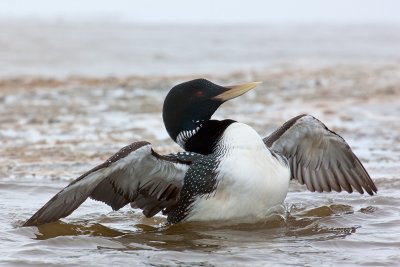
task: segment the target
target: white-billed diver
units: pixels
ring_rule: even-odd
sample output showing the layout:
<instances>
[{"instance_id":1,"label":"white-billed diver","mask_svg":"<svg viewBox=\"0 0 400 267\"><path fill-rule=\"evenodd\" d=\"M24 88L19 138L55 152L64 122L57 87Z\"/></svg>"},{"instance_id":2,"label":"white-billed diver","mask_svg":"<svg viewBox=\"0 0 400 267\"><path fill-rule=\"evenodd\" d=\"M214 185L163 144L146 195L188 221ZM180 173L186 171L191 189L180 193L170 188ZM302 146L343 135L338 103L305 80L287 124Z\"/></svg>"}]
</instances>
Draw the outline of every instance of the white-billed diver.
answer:
<instances>
[{"instance_id":1,"label":"white-billed diver","mask_svg":"<svg viewBox=\"0 0 400 267\"><path fill-rule=\"evenodd\" d=\"M246 221L262 217L270 208L283 203L288 191L290 178L306 185L307 189L314 192L346 191L350 193L356 190L362 194L366 191L371 196L378 190L365 169L343 138L327 128L322 122L309 115L300 115L287 121L283 126L265 138L261 138L254 129L247 125L233 120L212 120L211 117L221 104L245 93L256 86L257 82L234 86L223 87L204 79L196 79L174 86L166 97L163 107L163 120L169 136L186 151L174 154L161 155L154 151L150 143L142 141L133 143L123 148L103 163L83 174L58 193L28 220L24 225L31 226L52 222L69 215L88 198L104 202L117 210L130 203L132 207L143 209L144 216L151 217L160 212L166 215L168 222L225 220Z\"/></svg>"}]
</instances>

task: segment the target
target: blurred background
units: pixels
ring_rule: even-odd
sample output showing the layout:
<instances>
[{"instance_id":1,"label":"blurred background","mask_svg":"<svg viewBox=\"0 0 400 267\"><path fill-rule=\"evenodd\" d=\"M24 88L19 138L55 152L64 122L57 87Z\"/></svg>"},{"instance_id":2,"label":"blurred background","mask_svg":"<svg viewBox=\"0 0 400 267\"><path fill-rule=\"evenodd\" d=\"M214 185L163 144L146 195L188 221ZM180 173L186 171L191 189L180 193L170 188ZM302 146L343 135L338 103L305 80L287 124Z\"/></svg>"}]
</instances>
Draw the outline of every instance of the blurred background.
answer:
<instances>
[{"instance_id":1,"label":"blurred background","mask_svg":"<svg viewBox=\"0 0 400 267\"><path fill-rule=\"evenodd\" d=\"M101 266L108 265L194 266L330 266L397 266L399 261L400 227L398 214L400 209L400 1L392 0L283 0L279 1L255 0L151 1L107 0L0 0L0 266ZM264 137L292 117L304 113L312 114L345 138L368 171L379 189L378 195L373 197L342 193L318 194L308 192L303 186L293 183L285 203L289 216L272 223L218 228L214 226L162 228L165 218L160 216L146 221L139 211L127 207L113 213L108 206L89 200L64 221L37 228L21 228L22 223L58 191L76 177L106 159L125 145L140 140L150 141L159 153L169 153L180 149L168 137L161 118L163 100L170 88L178 83L202 76L222 85L256 81L264 82L258 88L222 106L215 114L215 118L231 118L251 125Z\"/></svg>"},{"instance_id":2,"label":"blurred background","mask_svg":"<svg viewBox=\"0 0 400 267\"><path fill-rule=\"evenodd\" d=\"M28 1L1 0L0 13L0 77L6 77L23 75L64 77L74 75L104 76L109 75L168 75L226 73L235 71L264 70L289 65L293 66L316 67L340 64L374 64L399 63L400 17L398 13L400 2L393 0L354 0L324 1L312 0L296 1L292 0L272 1L251 0L245 2L234 0L191 2L181 0L144 2L123 0L109 1L84 0L79 2L42 0Z\"/></svg>"}]
</instances>

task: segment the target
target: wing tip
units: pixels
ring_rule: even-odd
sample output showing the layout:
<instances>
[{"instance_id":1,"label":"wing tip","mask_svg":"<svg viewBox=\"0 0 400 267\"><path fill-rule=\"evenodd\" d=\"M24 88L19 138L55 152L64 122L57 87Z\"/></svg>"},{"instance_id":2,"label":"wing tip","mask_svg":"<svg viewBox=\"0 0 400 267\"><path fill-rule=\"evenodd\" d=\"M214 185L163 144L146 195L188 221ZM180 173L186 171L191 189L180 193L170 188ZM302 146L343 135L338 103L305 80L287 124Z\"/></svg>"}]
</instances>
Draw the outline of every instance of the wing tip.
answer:
<instances>
[{"instance_id":1,"label":"wing tip","mask_svg":"<svg viewBox=\"0 0 400 267\"><path fill-rule=\"evenodd\" d=\"M47 222L40 222L38 218L34 215L23 224L22 227L28 227L42 225L40 224L44 224Z\"/></svg>"},{"instance_id":2,"label":"wing tip","mask_svg":"<svg viewBox=\"0 0 400 267\"><path fill-rule=\"evenodd\" d=\"M38 225L36 221L34 220L28 219L30 220L27 220L22 226L22 227L26 227L37 226Z\"/></svg>"},{"instance_id":3,"label":"wing tip","mask_svg":"<svg viewBox=\"0 0 400 267\"><path fill-rule=\"evenodd\" d=\"M372 188L368 188L371 190L366 190L369 195L372 196L377 194L378 192L378 190L374 184L374 187Z\"/></svg>"},{"instance_id":4,"label":"wing tip","mask_svg":"<svg viewBox=\"0 0 400 267\"><path fill-rule=\"evenodd\" d=\"M337 192L342 192L344 191L351 194L351 193L355 193L357 192L362 195L363 195L366 193L371 196L373 196L377 194L378 192L378 190L374 184L372 183L373 184L366 186L368 187L363 186L360 191L356 188L353 188L353 186L350 187L350 189L348 189L341 187L341 189L339 190L334 190Z\"/></svg>"},{"instance_id":5,"label":"wing tip","mask_svg":"<svg viewBox=\"0 0 400 267\"><path fill-rule=\"evenodd\" d=\"M22 225L23 227L30 226L38 226L38 225L46 223L47 222L40 222L40 218L43 213L43 211L48 205L48 203L47 203L33 215ZM52 198L52 199L56 198L58 194ZM50 199L49 203L51 201Z\"/></svg>"}]
</instances>

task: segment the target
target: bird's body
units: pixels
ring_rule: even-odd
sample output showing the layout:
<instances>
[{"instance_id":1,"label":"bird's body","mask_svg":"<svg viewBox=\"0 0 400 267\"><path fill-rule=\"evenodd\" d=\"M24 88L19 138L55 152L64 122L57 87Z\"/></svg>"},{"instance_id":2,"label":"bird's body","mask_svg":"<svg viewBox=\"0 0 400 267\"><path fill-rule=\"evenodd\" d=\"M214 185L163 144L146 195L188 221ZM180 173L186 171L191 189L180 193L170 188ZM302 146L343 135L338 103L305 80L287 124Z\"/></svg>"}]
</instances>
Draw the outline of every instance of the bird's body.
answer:
<instances>
[{"instance_id":1,"label":"bird's body","mask_svg":"<svg viewBox=\"0 0 400 267\"><path fill-rule=\"evenodd\" d=\"M167 215L167 219L171 224L183 221L255 221L265 217L268 211L275 206L283 203L289 188L289 180L294 179L307 186L310 191L325 192L346 190L351 193L354 189L361 193L365 191L372 195L378 190L359 160L354 154L343 138L331 131L320 121L309 115L300 115L286 122L282 127L263 139L248 125L232 120L210 120L213 114L222 103L241 95L255 87L259 83L252 83L236 86L222 87L203 79L196 79L176 86L170 90L164 103L163 110L164 124L171 138L186 151L175 154L163 155L156 153L149 142L136 142L123 148L104 163L83 174L58 193L26 222L25 226L38 225L54 221L67 216L76 209L88 198L104 202L116 210L130 203L132 207L143 209L144 216L151 217L161 211Z\"/></svg>"},{"instance_id":2,"label":"bird's body","mask_svg":"<svg viewBox=\"0 0 400 267\"><path fill-rule=\"evenodd\" d=\"M269 209L284 202L289 187L290 173L289 167L284 159L273 155L270 150L266 147L259 135L248 125L240 123L232 123L225 131L222 138L218 144L215 153L210 156L216 158L218 163L215 167L215 190L208 195L196 196L193 202L193 207L190 213L187 217L187 221L233 220L237 219L250 221L259 219L265 217Z\"/></svg>"}]
</instances>

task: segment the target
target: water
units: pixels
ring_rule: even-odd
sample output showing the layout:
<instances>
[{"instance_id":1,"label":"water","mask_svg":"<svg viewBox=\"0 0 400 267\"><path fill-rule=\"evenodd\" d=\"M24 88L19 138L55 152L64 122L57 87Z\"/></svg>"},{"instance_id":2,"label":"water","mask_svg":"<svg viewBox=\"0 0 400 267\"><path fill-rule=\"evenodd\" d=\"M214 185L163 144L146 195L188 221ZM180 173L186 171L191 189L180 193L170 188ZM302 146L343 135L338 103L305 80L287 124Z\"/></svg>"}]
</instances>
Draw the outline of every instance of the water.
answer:
<instances>
[{"instance_id":1,"label":"water","mask_svg":"<svg viewBox=\"0 0 400 267\"><path fill-rule=\"evenodd\" d=\"M146 26L105 22L75 22L55 21L51 23L32 21L9 21L0 19L0 77L27 75L41 75L55 77L63 77L73 75L98 76L155 75L222 74L235 71L248 71L286 66L316 67L341 64L375 65L388 64L398 64L400 60L399 44L400 40L400 25L339 25L335 26L319 25L302 25L198 26L168 25Z\"/></svg>"},{"instance_id":2,"label":"water","mask_svg":"<svg viewBox=\"0 0 400 267\"><path fill-rule=\"evenodd\" d=\"M283 65L275 63L269 68L253 65L250 69L236 70L240 65L222 63L232 68L207 77L221 84L234 84L239 82L260 80L265 82L251 92L222 106L216 113L215 118L232 118L251 125L263 136L271 132L286 120L301 113L313 114L346 139L364 164L379 189L377 196L341 193L313 194L294 182L283 207L275 215L255 224L196 223L165 226L166 218L160 215L150 219L144 218L139 210L133 210L127 207L115 212L104 204L88 200L70 216L58 222L38 227L21 227L24 221L70 181L92 167L100 163L123 146L138 140L149 140L158 152L165 153L178 150L177 146L170 141L162 123L161 108L164 97L172 85L196 76L202 70L190 68L192 55L182 59L182 65L172 59L173 73L185 68L184 76L159 75L148 66L143 68L148 76L142 77L119 72L118 64L111 61L110 66L117 66L118 77L109 77L107 71L90 70L79 77L69 77L68 65L58 64L52 69L38 58L33 58L29 66L11 61L0 81L0 261L1 266L104 266L108 265L193 266L395 266L400 262L400 126L398 118L400 114L400 67L396 62L400 55L394 50L370 47L362 52L359 59L373 58L386 53L391 59L366 64L353 58L346 60L338 49L332 47L332 57L336 54L346 65L329 58L327 65L305 52L297 52L313 65ZM394 49L396 37L390 36L379 41ZM8 50L8 58L27 59L22 55ZM29 30L19 41L36 35ZM287 55L294 55L293 49L288 47L283 49ZM358 46L349 45L344 50L355 51ZM52 37L55 32L45 33L43 38ZM201 54L208 55L202 46L198 45ZM382 31L373 32L368 36L378 36ZM174 43L167 43L167 49L173 49ZM247 50L234 57L243 57ZM80 66L73 70L80 74ZM323 38L317 33L313 38ZM335 33L327 39L335 39ZM154 38L163 38L155 33Z\"/></svg>"}]
</instances>

